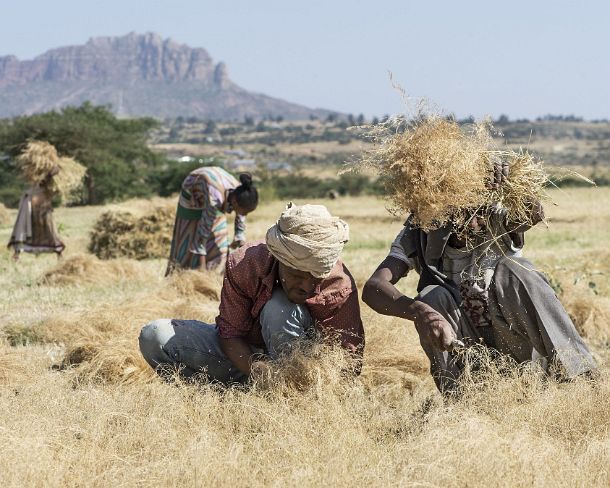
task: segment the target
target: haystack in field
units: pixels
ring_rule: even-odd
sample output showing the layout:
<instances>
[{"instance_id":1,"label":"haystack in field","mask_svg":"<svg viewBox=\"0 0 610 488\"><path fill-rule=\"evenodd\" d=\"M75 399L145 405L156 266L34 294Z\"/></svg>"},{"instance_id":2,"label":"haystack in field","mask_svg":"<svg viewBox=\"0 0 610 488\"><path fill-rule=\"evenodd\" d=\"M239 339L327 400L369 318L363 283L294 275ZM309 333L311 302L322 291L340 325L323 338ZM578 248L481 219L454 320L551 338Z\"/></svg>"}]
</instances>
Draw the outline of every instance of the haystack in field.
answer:
<instances>
[{"instance_id":1,"label":"haystack in field","mask_svg":"<svg viewBox=\"0 0 610 488\"><path fill-rule=\"evenodd\" d=\"M541 163L526 151L499 150L493 147L492 128L489 123L478 123L468 127L461 127L456 121L436 116L430 116L408 123L403 119L391 119L385 123L371 127L367 135L373 142L373 148L365 152L356 165L371 169L384 180L392 211L403 215L412 213L414 223L425 230L432 230L450 222L454 223L458 229L463 227L473 212L485 213L485 209L497 204L505 207L512 222L523 224L530 224L532 205L544 198L544 188L548 180ZM509 172L507 181L496 190L489 186L495 163L508 162Z\"/></svg>"},{"instance_id":2,"label":"haystack in field","mask_svg":"<svg viewBox=\"0 0 610 488\"><path fill-rule=\"evenodd\" d=\"M67 202L73 199L75 194L81 186L87 169L72 158L59 156L54 146L44 141L29 141L23 152L17 157L17 161L26 180L34 186L47 184L50 191L61 196L63 202Z\"/></svg>"},{"instance_id":3,"label":"haystack in field","mask_svg":"<svg viewBox=\"0 0 610 488\"><path fill-rule=\"evenodd\" d=\"M164 258L169 255L175 212L174 207L166 206L154 206L146 215L137 216L130 212L109 210L103 213L96 222L92 231L88 250L101 259L109 259L123 257L134 259Z\"/></svg>"}]
</instances>

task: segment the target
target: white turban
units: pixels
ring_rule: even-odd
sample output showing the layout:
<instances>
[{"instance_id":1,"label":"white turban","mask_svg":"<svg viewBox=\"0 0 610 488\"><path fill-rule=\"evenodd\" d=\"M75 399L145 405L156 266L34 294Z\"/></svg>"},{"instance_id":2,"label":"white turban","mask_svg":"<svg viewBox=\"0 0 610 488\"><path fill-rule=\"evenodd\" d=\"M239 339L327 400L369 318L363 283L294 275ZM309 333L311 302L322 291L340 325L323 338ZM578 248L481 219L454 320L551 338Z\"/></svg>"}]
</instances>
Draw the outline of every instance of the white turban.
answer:
<instances>
[{"instance_id":1,"label":"white turban","mask_svg":"<svg viewBox=\"0 0 610 488\"><path fill-rule=\"evenodd\" d=\"M336 263L344 245L349 240L349 229L347 223L337 217L331 215L324 205L308 205L297 206L289 203L281 215L277 223L268 230L266 236L266 243L269 250L276 259L285 265L295 269L308 272L316 278L326 278Z\"/></svg>"}]
</instances>

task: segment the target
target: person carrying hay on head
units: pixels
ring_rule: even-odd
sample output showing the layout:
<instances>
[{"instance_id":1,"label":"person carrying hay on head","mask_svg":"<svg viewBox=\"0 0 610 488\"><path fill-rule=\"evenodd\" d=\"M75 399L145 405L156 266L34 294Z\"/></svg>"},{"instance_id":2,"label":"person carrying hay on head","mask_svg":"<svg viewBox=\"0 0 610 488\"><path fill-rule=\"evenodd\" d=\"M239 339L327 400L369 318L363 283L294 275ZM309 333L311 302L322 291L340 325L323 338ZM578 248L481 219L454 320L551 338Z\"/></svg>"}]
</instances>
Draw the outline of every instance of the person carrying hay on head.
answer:
<instances>
[{"instance_id":1,"label":"person carrying hay on head","mask_svg":"<svg viewBox=\"0 0 610 488\"><path fill-rule=\"evenodd\" d=\"M354 280L345 266L339 259L343 246L348 240L348 226L344 221L331 215L323 205L309 205L297 206L289 204L276 223L267 231L266 241L247 244L228 257L219 310L215 325L192 320L161 319L151 322L142 329L139 339L140 350L152 368L174 367L185 377L204 372L210 380L227 384L247 381L253 368L266 364L258 361L263 357L273 360L289 352L292 346L305 339L318 337L339 344L353 355L358 365L364 349L364 332L359 309L358 293Z\"/></svg>"},{"instance_id":2,"label":"person carrying hay on head","mask_svg":"<svg viewBox=\"0 0 610 488\"><path fill-rule=\"evenodd\" d=\"M246 215L255 210L258 204L258 193L253 184L251 174L242 173L238 181L224 169L217 167L201 167L191 172L183 181L177 209L166 276L170 275L175 269L224 269L224 265L229 248L234 249L241 247L245 243ZM234 228L235 235L231 245L228 240L227 220L224 214L236 213Z\"/></svg>"},{"instance_id":3,"label":"person carrying hay on head","mask_svg":"<svg viewBox=\"0 0 610 488\"><path fill-rule=\"evenodd\" d=\"M544 219L540 198L546 178L529 154L489 150L486 129L479 126L474 134L465 134L455 122L439 119L426 121L383 140L371 159L381 164L382 174L388 176L390 197L397 207L411 214L391 246L390 252L365 284L361 298L376 312L413 321L430 364L431 373L439 390L446 394L455 393L463 366L460 357L460 348L478 343L510 356L518 362L538 359L549 372L555 368L564 377L571 378L593 371L596 367L594 360L547 280L522 254L525 231ZM415 298L404 295L394 285L412 270L420 275Z\"/></svg>"},{"instance_id":4,"label":"person carrying hay on head","mask_svg":"<svg viewBox=\"0 0 610 488\"><path fill-rule=\"evenodd\" d=\"M65 247L57 232L53 218L53 199L58 198L65 200L69 199L71 194L79 187L85 174L86 169L71 158L59 157L54 146L45 141L30 141L17 160L25 178L31 185L21 198L16 221L8 244L9 248L13 247L15 260L19 259L20 253L24 252L35 253L56 252L59 258Z\"/></svg>"}]
</instances>

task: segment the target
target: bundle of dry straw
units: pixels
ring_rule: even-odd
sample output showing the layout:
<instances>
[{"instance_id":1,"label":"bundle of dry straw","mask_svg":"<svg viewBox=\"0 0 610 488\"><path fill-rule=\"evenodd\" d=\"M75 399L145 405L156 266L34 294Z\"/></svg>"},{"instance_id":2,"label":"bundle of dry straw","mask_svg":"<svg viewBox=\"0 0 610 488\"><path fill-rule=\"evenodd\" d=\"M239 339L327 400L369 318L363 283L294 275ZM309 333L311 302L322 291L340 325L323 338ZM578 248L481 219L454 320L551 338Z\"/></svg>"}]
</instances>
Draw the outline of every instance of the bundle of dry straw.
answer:
<instances>
[{"instance_id":1,"label":"bundle of dry straw","mask_svg":"<svg viewBox=\"0 0 610 488\"><path fill-rule=\"evenodd\" d=\"M130 212L109 210L103 213L94 225L89 244L89 251L95 254L99 259L110 259L120 257L125 257L134 259L163 258L169 255L175 212L173 205L153 206L147 214L139 217Z\"/></svg>"},{"instance_id":2,"label":"bundle of dry straw","mask_svg":"<svg viewBox=\"0 0 610 488\"><path fill-rule=\"evenodd\" d=\"M40 280L40 284L58 286L80 285L94 283L98 284L105 283L110 283L123 280L132 280L146 273L146 269L141 267L141 263L131 260L125 259L121 259L102 261L96 257L88 254L76 254L60 261L57 265L45 272Z\"/></svg>"},{"instance_id":3,"label":"bundle of dry straw","mask_svg":"<svg viewBox=\"0 0 610 488\"><path fill-rule=\"evenodd\" d=\"M50 191L60 195L64 203L73 200L81 185L87 169L70 157L59 157L55 147L46 141L29 141L17 160L25 179L33 185L47 184Z\"/></svg>"},{"instance_id":4,"label":"bundle of dry straw","mask_svg":"<svg viewBox=\"0 0 610 488\"><path fill-rule=\"evenodd\" d=\"M451 221L458 228L462 228L473 212L482 212L498 203L506 208L510 221L517 224L531 224L532 205L544 199L544 188L548 180L541 163L526 151L499 150L494 148L491 125L486 121L462 128L456 121L437 116L428 116L408 122L403 118L393 118L384 123L366 128L366 135L373 143L373 148L367 151L355 165L374 170L385 183L391 210L396 213L413 215L414 223L425 230L435 229ZM490 179L493 174L494 165L506 161L509 167L508 180L496 190L489 187Z\"/></svg>"}]
</instances>

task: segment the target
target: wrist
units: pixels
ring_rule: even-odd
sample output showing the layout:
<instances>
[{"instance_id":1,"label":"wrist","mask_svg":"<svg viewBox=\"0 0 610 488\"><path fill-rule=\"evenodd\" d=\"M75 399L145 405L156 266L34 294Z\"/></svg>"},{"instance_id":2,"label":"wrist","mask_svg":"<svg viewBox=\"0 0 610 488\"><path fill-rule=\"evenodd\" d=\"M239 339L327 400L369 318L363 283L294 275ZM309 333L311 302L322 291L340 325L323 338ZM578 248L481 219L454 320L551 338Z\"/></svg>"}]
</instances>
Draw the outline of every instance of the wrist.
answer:
<instances>
[{"instance_id":1,"label":"wrist","mask_svg":"<svg viewBox=\"0 0 610 488\"><path fill-rule=\"evenodd\" d=\"M423 315L429 312L430 306L425 303L416 299L415 298L408 309L408 313L412 316L409 319L414 320Z\"/></svg>"}]
</instances>

